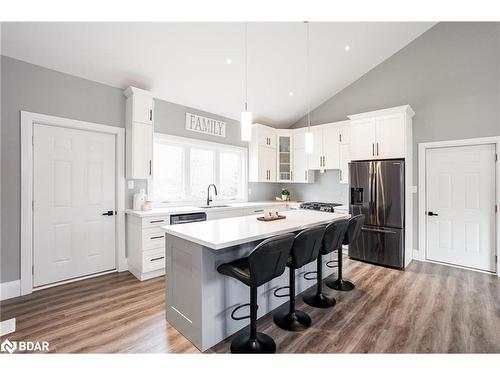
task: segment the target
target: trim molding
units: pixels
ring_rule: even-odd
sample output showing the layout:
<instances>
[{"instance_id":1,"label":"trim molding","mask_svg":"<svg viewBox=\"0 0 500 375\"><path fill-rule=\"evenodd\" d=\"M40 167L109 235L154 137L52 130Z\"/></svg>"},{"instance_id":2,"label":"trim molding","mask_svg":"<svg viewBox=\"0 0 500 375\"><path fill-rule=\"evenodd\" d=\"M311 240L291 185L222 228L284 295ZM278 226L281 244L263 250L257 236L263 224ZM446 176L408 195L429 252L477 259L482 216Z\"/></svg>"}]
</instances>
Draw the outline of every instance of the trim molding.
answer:
<instances>
[{"instance_id":1,"label":"trim molding","mask_svg":"<svg viewBox=\"0 0 500 375\"><path fill-rule=\"evenodd\" d=\"M20 296L21 294L20 280L15 280L13 281L5 282L0 284L0 301L6 300L12 298Z\"/></svg>"},{"instance_id":2,"label":"trim molding","mask_svg":"<svg viewBox=\"0 0 500 375\"><path fill-rule=\"evenodd\" d=\"M0 322L0 336L2 336L15 332L16 328L16 318L13 318Z\"/></svg>"},{"instance_id":3,"label":"trim molding","mask_svg":"<svg viewBox=\"0 0 500 375\"><path fill-rule=\"evenodd\" d=\"M116 136L116 212L116 268L118 272L127 270L125 242L125 157L124 128L52 116L29 112L21 111L21 260L20 291L22 296L33 292L33 277L32 273L33 257L33 215L32 208L33 186L33 147L32 142L34 123L59 127L111 134Z\"/></svg>"},{"instance_id":4,"label":"trim molding","mask_svg":"<svg viewBox=\"0 0 500 375\"><path fill-rule=\"evenodd\" d=\"M496 148L496 154L500 154L500 136L494 136L492 137L486 137L455 140L419 143L418 146L418 233L419 260L423 261L427 261L426 250L426 217L425 213L426 209L426 149L465 146L488 144L495 144ZM496 253L497 257L496 274L500 279L500 212L495 213L496 240ZM500 206L500 162L496 161L496 204Z\"/></svg>"}]
</instances>

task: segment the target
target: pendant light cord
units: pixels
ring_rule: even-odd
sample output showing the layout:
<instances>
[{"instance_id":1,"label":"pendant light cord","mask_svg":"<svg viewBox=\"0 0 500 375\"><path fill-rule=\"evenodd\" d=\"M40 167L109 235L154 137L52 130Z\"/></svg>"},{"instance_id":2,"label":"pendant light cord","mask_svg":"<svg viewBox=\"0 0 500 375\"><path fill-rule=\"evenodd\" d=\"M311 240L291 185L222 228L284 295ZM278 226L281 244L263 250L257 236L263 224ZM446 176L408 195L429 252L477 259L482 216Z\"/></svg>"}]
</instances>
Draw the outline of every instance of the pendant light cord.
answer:
<instances>
[{"instance_id":1,"label":"pendant light cord","mask_svg":"<svg viewBox=\"0 0 500 375\"><path fill-rule=\"evenodd\" d=\"M248 62L247 58L248 54L247 47L248 47L247 36L247 23L245 23L245 36L244 34L245 42L245 112L247 112L248 108L247 109L248 93Z\"/></svg>"},{"instance_id":2,"label":"pendant light cord","mask_svg":"<svg viewBox=\"0 0 500 375\"><path fill-rule=\"evenodd\" d=\"M307 85L308 107L307 119L308 125L308 132L310 132L310 96L311 98L310 91L310 71L309 67L310 61L310 56L309 58L310 53L309 22L307 21L303 21L306 25L306 75Z\"/></svg>"}]
</instances>

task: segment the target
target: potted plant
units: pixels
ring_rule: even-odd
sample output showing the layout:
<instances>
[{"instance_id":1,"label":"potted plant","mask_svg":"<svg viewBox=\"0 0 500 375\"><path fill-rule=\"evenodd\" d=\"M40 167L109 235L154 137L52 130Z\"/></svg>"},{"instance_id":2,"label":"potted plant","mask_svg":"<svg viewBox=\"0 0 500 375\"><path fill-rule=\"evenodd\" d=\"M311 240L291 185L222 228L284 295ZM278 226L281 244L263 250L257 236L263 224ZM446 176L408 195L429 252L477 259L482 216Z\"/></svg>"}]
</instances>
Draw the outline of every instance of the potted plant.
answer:
<instances>
[{"instance_id":1,"label":"potted plant","mask_svg":"<svg viewBox=\"0 0 500 375\"><path fill-rule=\"evenodd\" d=\"M286 188L282 188L281 193L282 200L286 201L289 200L290 193Z\"/></svg>"}]
</instances>

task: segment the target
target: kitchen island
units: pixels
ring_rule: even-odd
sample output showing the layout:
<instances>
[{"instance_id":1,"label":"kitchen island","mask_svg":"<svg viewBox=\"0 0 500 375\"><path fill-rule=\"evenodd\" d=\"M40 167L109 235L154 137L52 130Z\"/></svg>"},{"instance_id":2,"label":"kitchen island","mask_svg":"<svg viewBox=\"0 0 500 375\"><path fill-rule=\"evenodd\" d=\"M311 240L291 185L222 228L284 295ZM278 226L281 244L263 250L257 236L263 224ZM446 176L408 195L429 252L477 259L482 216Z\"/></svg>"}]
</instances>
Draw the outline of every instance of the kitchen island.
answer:
<instances>
[{"instance_id":1,"label":"kitchen island","mask_svg":"<svg viewBox=\"0 0 500 375\"><path fill-rule=\"evenodd\" d=\"M249 320L232 320L231 313L238 305L249 303L249 288L236 280L219 274L216 269L219 265L248 255L258 243L267 238L284 233L295 232L317 225L328 223L332 221L346 219L349 215L307 210L283 211L286 219L269 222L257 221L257 215L237 217L178 225L161 227L165 231L166 261L166 320L203 352L249 324ZM258 288L258 318L288 301L288 299L275 297L273 293L279 287L288 285L288 269L283 275ZM315 280L304 280L303 273L316 270L316 260L296 272L296 290L297 294L314 285ZM331 254L323 258L323 274L326 278L333 271L324 264L333 259Z\"/></svg>"}]
</instances>

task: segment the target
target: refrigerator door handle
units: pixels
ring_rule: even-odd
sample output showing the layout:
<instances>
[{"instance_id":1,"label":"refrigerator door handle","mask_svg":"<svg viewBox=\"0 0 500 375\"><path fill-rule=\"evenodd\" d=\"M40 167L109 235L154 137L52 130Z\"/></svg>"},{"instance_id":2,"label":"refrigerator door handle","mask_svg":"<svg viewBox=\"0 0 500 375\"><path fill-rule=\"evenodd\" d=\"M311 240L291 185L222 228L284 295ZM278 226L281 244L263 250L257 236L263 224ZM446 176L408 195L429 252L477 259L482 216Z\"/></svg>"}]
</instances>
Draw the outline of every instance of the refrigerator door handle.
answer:
<instances>
[{"instance_id":1,"label":"refrigerator door handle","mask_svg":"<svg viewBox=\"0 0 500 375\"><path fill-rule=\"evenodd\" d=\"M382 229L376 229L364 227L360 230L367 232L373 232L389 234L396 234L396 232L388 230Z\"/></svg>"}]
</instances>

